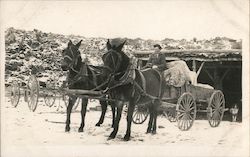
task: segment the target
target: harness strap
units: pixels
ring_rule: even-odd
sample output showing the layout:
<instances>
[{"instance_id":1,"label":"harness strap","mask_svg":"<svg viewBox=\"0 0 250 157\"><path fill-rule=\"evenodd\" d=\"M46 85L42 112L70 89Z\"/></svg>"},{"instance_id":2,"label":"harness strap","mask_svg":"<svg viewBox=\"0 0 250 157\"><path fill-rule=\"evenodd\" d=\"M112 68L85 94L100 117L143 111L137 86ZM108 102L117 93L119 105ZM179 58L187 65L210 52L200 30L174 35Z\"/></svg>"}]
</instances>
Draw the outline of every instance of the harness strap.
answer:
<instances>
[{"instance_id":1,"label":"harness strap","mask_svg":"<svg viewBox=\"0 0 250 157\"><path fill-rule=\"evenodd\" d=\"M146 80L144 76L141 71L137 70L137 72L139 75L142 82L142 89L146 91Z\"/></svg>"},{"instance_id":2,"label":"harness strap","mask_svg":"<svg viewBox=\"0 0 250 157\"><path fill-rule=\"evenodd\" d=\"M94 83L92 84L95 86L97 86L97 77L94 71L90 70L92 74L93 78L94 79L90 81Z\"/></svg>"}]
</instances>

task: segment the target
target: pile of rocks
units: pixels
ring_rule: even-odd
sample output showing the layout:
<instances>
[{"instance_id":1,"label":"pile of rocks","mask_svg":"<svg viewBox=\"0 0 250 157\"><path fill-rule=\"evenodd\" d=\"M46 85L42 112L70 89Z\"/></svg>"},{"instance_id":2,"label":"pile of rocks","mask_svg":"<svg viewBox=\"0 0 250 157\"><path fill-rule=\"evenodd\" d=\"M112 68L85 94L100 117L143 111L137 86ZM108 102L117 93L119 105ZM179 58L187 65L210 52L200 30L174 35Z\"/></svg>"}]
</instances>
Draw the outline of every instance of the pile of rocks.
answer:
<instances>
[{"instance_id":1,"label":"pile of rocks","mask_svg":"<svg viewBox=\"0 0 250 157\"><path fill-rule=\"evenodd\" d=\"M6 84L9 84L12 80L17 78L21 79L25 81L28 77L33 67L42 74L38 75L45 80L44 78L52 77L53 78L62 76L63 74L60 68L61 54L62 50L66 47L69 40L72 40L74 44L83 39L83 41L80 47L80 51L83 57L88 57L90 64L97 65L102 64L101 56L106 50L106 45L107 39L103 38L86 38L81 36L71 35L66 36L64 35L49 33L45 33L35 29L31 31L20 30L12 28L8 28L5 33L5 40L6 60L5 64ZM137 51L150 50L156 42L157 43L161 44L164 49L224 49L241 48L241 41L238 41L227 38L222 38L218 37L210 40L198 40L195 38L192 40L188 41L184 39L180 40L169 39L167 38L163 40L159 41L155 40L144 40L139 38L133 39L123 38L123 40L127 40L127 42L123 49L123 51L129 55Z\"/></svg>"}]
</instances>

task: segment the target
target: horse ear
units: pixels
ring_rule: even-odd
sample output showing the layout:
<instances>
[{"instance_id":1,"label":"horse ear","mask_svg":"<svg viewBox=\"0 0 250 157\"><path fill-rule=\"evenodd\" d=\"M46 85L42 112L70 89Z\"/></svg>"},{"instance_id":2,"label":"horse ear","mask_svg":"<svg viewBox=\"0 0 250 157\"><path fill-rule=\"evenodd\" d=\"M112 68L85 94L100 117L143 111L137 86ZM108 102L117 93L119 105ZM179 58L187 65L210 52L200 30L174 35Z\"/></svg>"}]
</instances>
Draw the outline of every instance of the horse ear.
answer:
<instances>
[{"instance_id":1,"label":"horse ear","mask_svg":"<svg viewBox=\"0 0 250 157\"><path fill-rule=\"evenodd\" d=\"M123 47L126 42L126 40L116 48L116 50L121 51Z\"/></svg>"},{"instance_id":2,"label":"horse ear","mask_svg":"<svg viewBox=\"0 0 250 157\"><path fill-rule=\"evenodd\" d=\"M80 40L76 45L77 48L79 48L81 44L82 40Z\"/></svg>"},{"instance_id":3,"label":"horse ear","mask_svg":"<svg viewBox=\"0 0 250 157\"><path fill-rule=\"evenodd\" d=\"M68 42L68 46L71 46L73 44L71 40Z\"/></svg>"},{"instance_id":4,"label":"horse ear","mask_svg":"<svg viewBox=\"0 0 250 157\"><path fill-rule=\"evenodd\" d=\"M112 47L110 43L109 38L108 41L106 45L108 50L110 50Z\"/></svg>"}]
</instances>

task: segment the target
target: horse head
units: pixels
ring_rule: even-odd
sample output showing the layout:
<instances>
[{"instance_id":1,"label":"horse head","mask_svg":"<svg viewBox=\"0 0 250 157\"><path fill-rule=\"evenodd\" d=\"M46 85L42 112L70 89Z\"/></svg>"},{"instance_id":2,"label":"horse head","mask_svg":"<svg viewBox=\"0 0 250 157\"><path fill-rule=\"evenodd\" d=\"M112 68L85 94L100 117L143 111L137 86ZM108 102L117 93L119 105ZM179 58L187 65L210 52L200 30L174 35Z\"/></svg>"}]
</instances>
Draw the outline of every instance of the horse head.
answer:
<instances>
[{"instance_id":1,"label":"horse head","mask_svg":"<svg viewBox=\"0 0 250 157\"><path fill-rule=\"evenodd\" d=\"M79 69L81 65L82 60L81 55L79 49L79 48L81 44L82 40L80 41L75 45L73 44L71 40L70 40L68 44L67 48L65 48L62 52L63 59L61 64L61 68L65 71L66 70L71 70L75 71L79 70Z\"/></svg>"},{"instance_id":2,"label":"horse head","mask_svg":"<svg viewBox=\"0 0 250 157\"><path fill-rule=\"evenodd\" d=\"M129 58L128 57L122 50L123 47L126 42L127 41L122 42L118 39L113 39L112 41L108 40L107 45L107 47L108 51L104 54L102 58L104 63L104 66L109 67L107 68L111 69L112 73L118 73L122 71L125 71L127 67L129 62Z\"/></svg>"}]
</instances>

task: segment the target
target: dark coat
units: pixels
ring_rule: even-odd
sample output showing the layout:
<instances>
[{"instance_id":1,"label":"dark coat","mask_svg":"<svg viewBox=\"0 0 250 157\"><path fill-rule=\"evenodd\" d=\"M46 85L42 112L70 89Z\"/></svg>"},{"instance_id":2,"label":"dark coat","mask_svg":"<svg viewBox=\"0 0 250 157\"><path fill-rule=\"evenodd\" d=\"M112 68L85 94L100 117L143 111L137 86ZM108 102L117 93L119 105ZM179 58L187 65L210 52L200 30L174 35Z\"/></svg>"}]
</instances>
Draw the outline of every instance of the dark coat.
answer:
<instances>
[{"instance_id":1,"label":"dark coat","mask_svg":"<svg viewBox=\"0 0 250 157\"><path fill-rule=\"evenodd\" d=\"M160 53L161 54L156 55L158 54L152 54L149 58L148 63L147 61L146 67L150 67L150 68L154 65L158 66L158 70L162 72L163 71L167 68L166 67L165 55Z\"/></svg>"}]
</instances>

